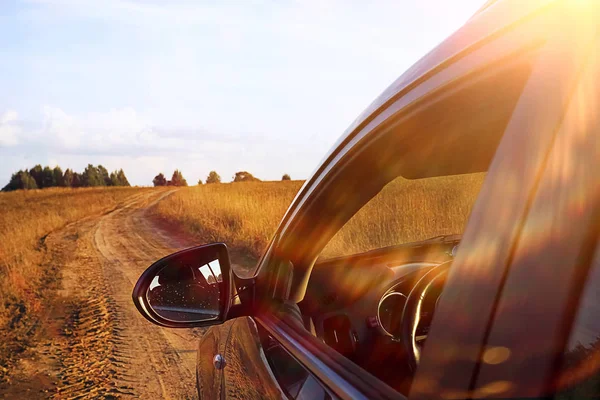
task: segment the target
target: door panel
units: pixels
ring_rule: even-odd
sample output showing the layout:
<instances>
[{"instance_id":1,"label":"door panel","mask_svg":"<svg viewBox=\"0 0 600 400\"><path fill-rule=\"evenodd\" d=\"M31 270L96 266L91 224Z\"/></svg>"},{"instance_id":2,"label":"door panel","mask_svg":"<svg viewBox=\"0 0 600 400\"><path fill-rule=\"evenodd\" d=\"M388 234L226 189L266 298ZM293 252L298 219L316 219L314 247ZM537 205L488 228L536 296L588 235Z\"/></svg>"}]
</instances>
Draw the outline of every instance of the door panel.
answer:
<instances>
[{"instance_id":1,"label":"door panel","mask_svg":"<svg viewBox=\"0 0 600 400\"><path fill-rule=\"evenodd\" d=\"M198 349L196 374L197 380L198 391L200 399L216 399L223 398L223 369L216 369L213 358L217 355L224 355L226 350L226 343L233 325L234 321L229 321L221 325L210 327L206 332L200 341Z\"/></svg>"},{"instance_id":2,"label":"door panel","mask_svg":"<svg viewBox=\"0 0 600 400\"><path fill-rule=\"evenodd\" d=\"M556 136L553 148L546 162L546 167L530 209L510 265L510 269L489 336L486 349L503 349L507 359L499 363L483 363L474 390L480 390L494 382L503 381L505 390L499 393L503 396L542 396L553 391L553 372L557 358L565 344L581 293L580 287L585 280L596 247L600 196L600 116L597 109L600 104L600 84L598 80L600 61L596 42L581 40L579 45L587 47L588 55L584 70ZM585 31L585 20L580 18L580 34Z\"/></svg>"},{"instance_id":3,"label":"door panel","mask_svg":"<svg viewBox=\"0 0 600 400\"><path fill-rule=\"evenodd\" d=\"M232 321L232 326L226 341L225 357L227 364L224 370L224 394L226 398L249 399L268 399L283 398L283 394L272 373L265 357L265 353L258 332L257 327L253 319L249 317L241 317Z\"/></svg>"},{"instance_id":4,"label":"door panel","mask_svg":"<svg viewBox=\"0 0 600 400\"><path fill-rule=\"evenodd\" d=\"M530 234L532 238L540 236L535 224L524 229L530 210L532 199L544 171L549 153L554 146L555 134L578 80L585 54L591 39L589 33L576 40L565 31L557 31L555 36L545 45L507 128L488 173L487 177L471 216L436 313L409 398L424 399L451 397L466 398L472 396L473 382L479 373L479 363L487 350L484 346L488 339L490 324L497 309L498 296L502 292L516 246L523 234ZM491 395L493 391L504 389L506 383L494 378L494 374L477 385L484 395ZM555 25L564 26L568 18L576 25L568 10L554 10ZM537 282L521 282L520 290L532 292ZM524 319L519 326L526 327L530 321ZM519 308L523 304L511 303L512 308ZM552 217L552 213L539 216ZM542 244L532 240L532 245ZM559 186L565 182L556 181Z\"/></svg>"},{"instance_id":5,"label":"door panel","mask_svg":"<svg viewBox=\"0 0 600 400\"><path fill-rule=\"evenodd\" d=\"M202 338L199 344L198 351L196 373L199 397L201 399L216 399L220 398L222 379L221 371L215 369L213 363L213 357L219 353L219 336L220 327L210 327Z\"/></svg>"},{"instance_id":6,"label":"door panel","mask_svg":"<svg viewBox=\"0 0 600 400\"><path fill-rule=\"evenodd\" d=\"M266 330L262 328L250 317L235 319L228 340L225 354L228 364L224 371L224 393L227 398L260 399L288 398L294 399L329 400L333 398L324 386L296 359L287 352Z\"/></svg>"}]
</instances>

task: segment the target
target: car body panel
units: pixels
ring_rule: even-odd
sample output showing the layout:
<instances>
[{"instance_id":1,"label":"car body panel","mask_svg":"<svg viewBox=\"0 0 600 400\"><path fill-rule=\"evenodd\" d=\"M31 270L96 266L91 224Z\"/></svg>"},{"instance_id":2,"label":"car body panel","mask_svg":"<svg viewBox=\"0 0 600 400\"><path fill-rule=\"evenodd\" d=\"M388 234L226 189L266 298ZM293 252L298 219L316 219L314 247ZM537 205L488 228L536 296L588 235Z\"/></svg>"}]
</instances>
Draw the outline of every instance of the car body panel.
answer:
<instances>
[{"instance_id":1,"label":"car body panel","mask_svg":"<svg viewBox=\"0 0 600 400\"><path fill-rule=\"evenodd\" d=\"M447 68L480 47L504 33L503 30L508 29L519 21L537 13L557 0L538 0L523 2L510 0L496 3L490 5L470 19L465 25L412 66L395 81L375 100L370 104L356 120L352 123L328 153L320 165L299 191L283 218L276 237L284 233L290 221L296 218L299 209L327 173L326 168L335 164L360 138L355 137L360 133L361 137L372 130L364 127L389 108L392 102L404 97L415 88ZM419 90L421 94L431 91L430 87ZM403 108L407 104L406 99L400 106L395 108ZM528 36L521 34L521 39ZM420 97L413 94L414 99Z\"/></svg>"},{"instance_id":2,"label":"car body panel","mask_svg":"<svg viewBox=\"0 0 600 400\"><path fill-rule=\"evenodd\" d=\"M512 258L504 289L496 307L496 313L488 338L488 347L511 348L512 355L502 364L482 364L474 389L479 390L494 381L496 376L505 376L514 388L505 394L511 396L514 392L533 397L542 396L556 389L553 371L557 355L555 349L564 349L587 277L589 267L597 250L600 185L597 172L600 168L600 117L597 112L600 101L600 83L597 78L600 72L600 55L594 50L587 59L586 67L579 80L557 134L544 171ZM587 51L598 48L598 41L588 43ZM581 18L578 22L580 31L586 28ZM535 296L531 296L531 285L535 285ZM586 42L580 39L579 44L583 46Z\"/></svg>"},{"instance_id":3,"label":"car body panel","mask_svg":"<svg viewBox=\"0 0 600 400\"><path fill-rule=\"evenodd\" d=\"M222 372L214 367L213 362L213 358L222 351L220 346L222 338L221 332L221 327L210 327L202 337L198 345L196 369L196 376L198 393L200 399L217 399L221 397L222 376Z\"/></svg>"},{"instance_id":4,"label":"car body panel","mask_svg":"<svg viewBox=\"0 0 600 400\"><path fill-rule=\"evenodd\" d=\"M310 187L305 187L305 193L295 199L283 220L271 245L272 249L286 247L299 248L302 242L310 242L311 234L321 234L322 229L318 228L318 221L311 220L307 215L321 215L323 210L322 192L326 189L346 160L350 158L355 150L364 147L378 136L391 120L418 102L436 95L440 91L475 72L484 69L488 65L500 62L503 58L527 51L542 44L547 38L548 14L541 14L527 20L523 25L514 27L485 45L464 54L463 58L456 58L453 63L446 64L444 69L437 70L435 74L428 75L426 79L419 79L419 85L414 85L393 103L389 104L383 111L378 111L371 121L355 133L350 141L341 145L310 181ZM310 270L302 271L296 269L292 286L291 299L298 301L303 297L302 284L298 283L307 280ZM269 263L270 250L260 263L259 268ZM331 220L335 215L328 214ZM340 197L347 195L340 192ZM420 139L425 141L425 135Z\"/></svg>"},{"instance_id":5,"label":"car body panel","mask_svg":"<svg viewBox=\"0 0 600 400\"><path fill-rule=\"evenodd\" d=\"M540 48L540 54L498 149L473 212L452 270L422 360L409 398L421 399L448 396L453 393L431 390L446 387L459 394L468 394L493 382L497 374L486 366L480 369L479 362L489 340L502 341L491 336L516 322L501 310L514 307L505 295L520 289L517 276L540 276L540 269L528 269L532 262L519 264L518 244L527 237L531 215L540 183L554 184L552 172L547 172L547 160L555 143L556 133L577 82L584 49L570 46L569 32L559 31L548 33L549 22L561 27L557 18L573 17L566 8L563 13L556 12L566 3L562 1L533 1L525 3L507 0L494 3L476 15L460 30L426 56L397 80L353 123L314 174L300 190L286 214L259 265L255 279L264 293L273 288L273 277L280 271L282 246L296 234L303 218L319 200L322 192L352 153L374 138L393 117L421 99L432 96L469 74L506 57ZM333 394L343 398L404 398L400 394L377 387L377 383L345 362L343 358L305 332L297 331L290 325L267 314L255 318L239 318L228 324L230 330L217 329L219 346L230 360L222 375L207 374L206 379L220 380L226 391L219 392L222 397L280 397L282 393L266 359L259 332L263 328L300 363L313 373ZM296 302L302 299L310 271L291 266L288 272L293 275L289 300ZM541 373L533 391L543 389L545 375ZM565 279L570 279L574 270L565 270ZM498 314L498 299L506 301ZM556 328L556 320L547 320L548 326ZM569 182L562 182L559 191L569 187ZM557 308L565 304L563 297L558 300ZM547 360L542 363L548 368L551 361ZM208 342L203 349L211 349Z\"/></svg>"},{"instance_id":6,"label":"car body panel","mask_svg":"<svg viewBox=\"0 0 600 400\"><path fill-rule=\"evenodd\" d=\"M590 48L590 37L583 41L580 48L572 45L572 40L562 40L558 37L545 47L498 150L471 216L439 306L439 315L433 322L427 347L410 398L436 398L442 394L433 395L431 382L450 382L454 393L468 395L478 368L478 361L488 337L490 324L497 306L497 295L502 290L512 258L530 209L533 195L545 169L547 157L554 143L556 130L562 119L573 90L578 80L583 51ZM568 18L568 10L564 10L557 18ZM449 353L443 349L453 348L456 353ZM543 249L553 255L551 247Z\"/></svg>"},{"instance_id":7,"label":"car body panel","mask_svg":"<svg viewBox=\"0 0 600 400\"><path fill-rule=\"evenodd\" d=\"M249 399L284 398L283 393L276 380L265 357L265 352L254 319L250 317L241 317L234 320L226 344L225 357L228 365L224 370L224 378L225 397L230 398Z\"/></svg>"}]
</instances>

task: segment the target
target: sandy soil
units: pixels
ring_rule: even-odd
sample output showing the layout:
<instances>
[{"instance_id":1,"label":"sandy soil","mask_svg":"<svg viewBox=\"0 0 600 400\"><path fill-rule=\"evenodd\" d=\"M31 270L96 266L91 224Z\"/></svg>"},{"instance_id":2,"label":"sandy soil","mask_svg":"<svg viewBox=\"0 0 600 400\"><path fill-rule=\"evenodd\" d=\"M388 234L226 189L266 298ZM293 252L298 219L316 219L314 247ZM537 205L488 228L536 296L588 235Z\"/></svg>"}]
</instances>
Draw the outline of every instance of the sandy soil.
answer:
<instances>
[{"instance_id":1,"label":"sandy soil","mask_svg":"<svg viewBox=\"0 0 600 400\"><path fill-rule=\"evenodd\" d=\"M160 192L152 191L133 197L122 206L104 215L80 221L48 236L45 241L48 249L47 264L60 266L59 289L39 327L34 347L23 353L12 372L8 383L0 387L0 398L52 398L56 399L128 397L150 399L176 399L197 398L195 383L196 348L204 330L173 330L161 328L146 321L136 310L131 299L131 292L138 277L152 262L179 249L197 244L182 236L165 231L148 217L148 208L172 192Z\"/></svg>"}]
</instances>

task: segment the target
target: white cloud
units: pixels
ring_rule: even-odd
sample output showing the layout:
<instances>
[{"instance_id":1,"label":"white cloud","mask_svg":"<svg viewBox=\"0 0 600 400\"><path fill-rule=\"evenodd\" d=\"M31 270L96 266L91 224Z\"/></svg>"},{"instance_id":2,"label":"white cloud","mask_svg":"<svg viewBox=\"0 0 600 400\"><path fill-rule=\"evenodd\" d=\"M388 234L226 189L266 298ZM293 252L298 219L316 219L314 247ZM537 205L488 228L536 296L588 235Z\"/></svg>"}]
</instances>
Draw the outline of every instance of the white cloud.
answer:
<instances>
[{"instance_id":1,"label":"white cloud","mask_svg":"<svg viewBox=\"0 0 600 400\"><path fill-rule=\"evenodd\" d=\"M45 138L55 145L57 144L68 149L73 149L79 147L83 133L76 120L59 108L48 106L44 106L42 110L43 118L43 124L42 133Z\"/></svg>"},{"instance_id":2,"label":"white cloud","mask_svg":"<svg viewBox=\"0 0 600 400\"><path fill-rule=\"evenodd\" d=\"M29 167L46 159L50 166L59 165L64 169L71 168L77 171L82 170L88 163L101 164L110 170L123 168L132 184L150 184L155 175L162 172L169 176L175 168L182 170L189 182L197 182L198 178L204 179L210 170L217 170L226 181L238 170L248 170L262 179L278 179L285 172L297 178L306 178L305 167L295 160L301 160L313 167L325 152L328 145L319 150L314 148L316 139L281 137L257 134L233 135L199 127L178 127L160 128L154 127L150 118L131 107L117 108L98 112L74 113L55 106L47 105L40 108L40 113L29 115L24 119L29 122L23 126L23 138L13 153L28 154L31 161L15 159L2 167L4 175L23 166ZM0 121L12 124L18 119L15 113L6 113ZM0 156L7 162L9 153Z\"/></svg>"},{"instance_id":3,"label":"white cloud","mask_svg":"<svg viewBox=\"0 0 600 400\"><path fill-rule=\"evenodd\" d=\"M21 132L21 128L18 123L18 113L13 110L7 110L0 118L0 147L6 147L18 145L19 141L18 137Z\"/></svg>"},{"instance_id":4,"label":"white cloud","mask_svg":"<svg viewBox=\"0 0 600 400\"><path fill-rule=\"evenodd\" d=\"M40 141L48 144L57 150L79 151L83 153L87 151L100 152L120 152L128 150L154 149L160 150L186 149L186 141L176 137L166 137L156 132L150 121L132 108L113 109L103 112L95 112L79 114L71 114L57 107L45 105L42 109L43 119L43 126L38 135Z\"/></svg>"}]
</instances>

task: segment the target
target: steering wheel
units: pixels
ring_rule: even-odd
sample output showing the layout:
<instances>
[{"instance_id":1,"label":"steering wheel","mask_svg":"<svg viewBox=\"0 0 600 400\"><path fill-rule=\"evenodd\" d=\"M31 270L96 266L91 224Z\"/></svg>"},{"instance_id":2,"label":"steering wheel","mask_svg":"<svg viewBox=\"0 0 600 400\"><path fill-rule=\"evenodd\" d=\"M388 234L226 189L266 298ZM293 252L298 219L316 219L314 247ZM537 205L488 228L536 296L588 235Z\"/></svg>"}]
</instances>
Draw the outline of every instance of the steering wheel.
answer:
<instances>
[{"instance_id":1,"label":"steering wheel","mask_svg":"<svg viewBox=\"0 0 600 400\"><path fill-rule=\"evenodd\" d=\"M452 261L448 261L429 270L417 283L410 292L408 296L403 310L401 322L401 340L408 358L408 364L412 371L415 371L419 363L423 344L425 339L422 338L418 339L419 333L419 325L421 321L421 314L425 301L434 289L444 284Z\"/></svg>"}]
</instances>

